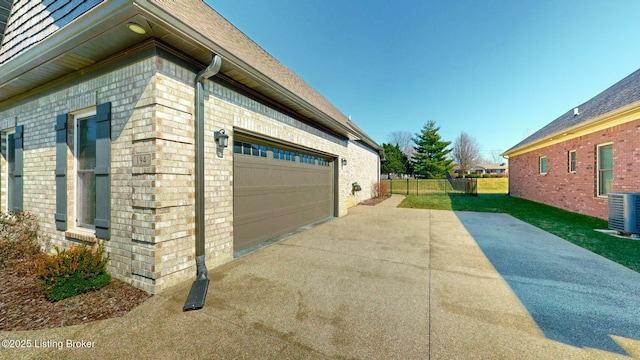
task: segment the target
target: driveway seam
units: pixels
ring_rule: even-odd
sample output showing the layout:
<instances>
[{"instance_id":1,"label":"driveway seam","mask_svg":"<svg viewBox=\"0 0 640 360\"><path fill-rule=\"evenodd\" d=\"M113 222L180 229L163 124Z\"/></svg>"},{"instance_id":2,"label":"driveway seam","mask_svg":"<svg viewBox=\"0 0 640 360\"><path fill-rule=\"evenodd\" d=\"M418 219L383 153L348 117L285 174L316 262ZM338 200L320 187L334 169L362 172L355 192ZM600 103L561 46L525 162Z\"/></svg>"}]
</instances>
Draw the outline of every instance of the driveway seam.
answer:
<instances>
[{"instance_id":1,"label":"driveway seam","mask_svg":"<svg viewBox=\"0 0 640 360\"><path fill-rule=\"evenodd\" d=\"M428 243L429 253L428 260L429 258L428 271L428 283L429 281L427 298L428 304L428 335L428 350L427 359L431 359L431 353L432 345L431 347L432 331L432 299L431 295L432 285L432 231L432 213L430 210L428 219L429 231L429 236Z\"/></svg>"}]
</instances>

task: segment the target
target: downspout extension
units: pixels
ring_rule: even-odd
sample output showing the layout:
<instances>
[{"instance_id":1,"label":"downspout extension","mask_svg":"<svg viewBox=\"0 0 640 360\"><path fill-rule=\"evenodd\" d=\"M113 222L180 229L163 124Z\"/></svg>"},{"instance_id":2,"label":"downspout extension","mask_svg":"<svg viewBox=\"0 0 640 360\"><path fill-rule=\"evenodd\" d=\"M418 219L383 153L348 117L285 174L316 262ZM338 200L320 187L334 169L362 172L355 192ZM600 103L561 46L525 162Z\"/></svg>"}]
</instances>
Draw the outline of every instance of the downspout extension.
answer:
<instances>
[{"instance_id":1,"label":"downspout extension","mask_svg":"<svg viewBox=\"0 0 640 360\"><path fill-rule=\"evenodd\" d=\"M201 309L204 305L209 282L207 276L208 272L205 261L205 248L204 195L205 191L204 168L205 146L204 135L204 80L209 78L218 73L221 67L222 60L218 55L214 55L209 65L197 74L194 81L195 99L195 107L194 111L195 121L195 160L196 164L195 175L195 220L196 224L195 235L195 249L197 274L183 310L185 311Z\"/></svg>"}]
</instances>

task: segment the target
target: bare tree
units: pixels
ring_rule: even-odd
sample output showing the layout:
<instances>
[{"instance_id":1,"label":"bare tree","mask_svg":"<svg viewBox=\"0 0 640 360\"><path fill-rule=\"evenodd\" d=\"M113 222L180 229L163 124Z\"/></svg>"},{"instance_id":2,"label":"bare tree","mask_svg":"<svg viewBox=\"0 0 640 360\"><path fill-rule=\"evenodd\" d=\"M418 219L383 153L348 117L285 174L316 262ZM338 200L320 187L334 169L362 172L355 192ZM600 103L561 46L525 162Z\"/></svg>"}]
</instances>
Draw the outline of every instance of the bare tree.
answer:
<instances>
[{"instance_id":1,"label":"bare tree","mask_svg":"<svg viewBox=\"0 0 640 360\"><path fill-rule=\"evenodd\" d=\"M452 154L463 177L476 165L480 158L479 151L479 147L476 140L463 131L455 141Z\"/></svg>"},{"instance_id":2,"label":"bare tree","mask_svg":"<svg viewBox=\"0 0 640 360\"><path fill-rule=\"evenodd\" d=\"M411 158L414 149L413 146L413 139L412 141L413 133L406 131L397 131L389 133L389 143L392 145L398 145L403 153L409 158Z\"/></svg>"},{"instance_id":3,"label":"bare tree","mask_svg":"<svg viewBox=\"0 0 640 360\"><path fill-rule=\"evenodd\" d=\"M493 164L497 164L499 165L506 162L506 160L501 156L499 155L503 152L501 150L497 149L492 149L491 152L491 160Z\"/></svg>"}]
</instances>

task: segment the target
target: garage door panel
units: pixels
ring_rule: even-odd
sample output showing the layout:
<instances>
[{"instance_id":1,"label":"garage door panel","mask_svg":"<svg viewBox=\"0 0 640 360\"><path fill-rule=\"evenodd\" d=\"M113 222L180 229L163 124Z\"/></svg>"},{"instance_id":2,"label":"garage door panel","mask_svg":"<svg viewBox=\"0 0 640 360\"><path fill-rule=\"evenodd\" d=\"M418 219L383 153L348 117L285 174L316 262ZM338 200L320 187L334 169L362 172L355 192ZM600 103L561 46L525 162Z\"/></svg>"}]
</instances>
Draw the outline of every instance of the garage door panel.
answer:
<instances>
[{"instance_id":1,"label":"garage door panel","mask_svg":"<svg viewBox=\"0 0 640 360\"><path fill-rule=\"evenodd\" d=\"M319 205L327 205L320 202L320 204L310 204L306 207L292 207L270 211L256 212L247 216L240 216L234 220L234 246L236 251L275 237L282 234L289 232L307 224L326 218L323 214L318 213L316 207Z\"/></svg>"},{"instance_id":2,"label":"garage door panel","mask_svg":"<svg viewBox=\"0 0 640 360\"><path fill-rule=\"evenodd\" d=\"M266 151L266 156L255 156L243 153L234 153L234 247L236 251L272 238L333 215L334 202L333 167L328 165L328 161L311 161L321 157L310 153L295 152L290 148L284 152L286 156L283 160L283 150L263 144L250 144L252 140L248 139L241 144L234 143L234 149L245 147L253 148L263 146Z\"/></svg>"}]
</instances>

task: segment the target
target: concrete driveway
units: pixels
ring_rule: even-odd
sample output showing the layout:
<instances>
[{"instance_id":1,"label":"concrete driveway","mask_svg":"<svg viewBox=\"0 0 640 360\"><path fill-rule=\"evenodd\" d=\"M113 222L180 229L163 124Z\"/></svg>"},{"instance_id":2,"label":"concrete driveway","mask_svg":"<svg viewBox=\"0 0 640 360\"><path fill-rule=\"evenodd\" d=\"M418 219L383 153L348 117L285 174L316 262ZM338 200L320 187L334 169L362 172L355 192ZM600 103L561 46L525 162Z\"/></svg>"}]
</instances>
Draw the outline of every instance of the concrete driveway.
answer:
<instances>
[{"instance_id":1,"label":"concrete driveway","mask_svg":"<svg viewBox=\"0 0 640 360\"><path fill-rule=\"evenodd\" d=\"M210 271L211 282L205 306L202 310L183 313L182 308L191 285L190 280L155 296L124 317L77 326L28 332L1 332L0 338L59 342L74 341L93 342L93 348L73 349L0 349L0 358L107 359L398 359L605 359L627 358L627 354L640 356L640 335L614 332L612 339L623 348L619 352L589 347L593 343L577 344L547 336L505 278L492 264L467 228L496 226L501 214L481 218L452 212L394 208L403 198L395 197L374 207L360 206L350 209L349 215L320 225Z\"/></svg>"}]
</instances>

